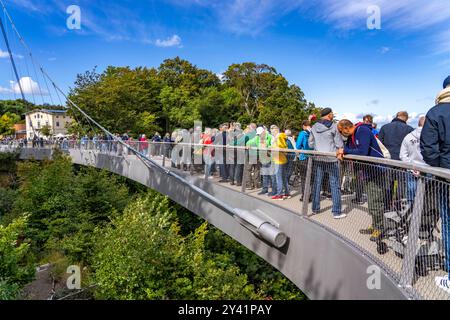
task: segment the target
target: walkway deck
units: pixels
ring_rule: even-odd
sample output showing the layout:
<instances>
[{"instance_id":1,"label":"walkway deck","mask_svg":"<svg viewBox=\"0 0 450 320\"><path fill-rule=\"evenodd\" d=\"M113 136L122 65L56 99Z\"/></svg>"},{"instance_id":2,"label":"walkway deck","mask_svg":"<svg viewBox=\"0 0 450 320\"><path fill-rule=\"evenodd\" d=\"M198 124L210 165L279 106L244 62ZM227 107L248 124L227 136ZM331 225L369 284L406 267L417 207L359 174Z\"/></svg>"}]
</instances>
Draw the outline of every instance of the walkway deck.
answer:
<instances>
[{"instance_id":1,"label":"walkway deck","mask_svg":"<svg viewBox=\"0 0 450 320\"><path fill-rule=\"evenodd\" d=\"M376 261L397 281L400 282L400 275L402 268L403 260L395 255L392 249L385 254L379 254L377 251L377 245L369 240L369 236L360 234L358 230L369 227L372 220L368 212L367 202L363 205L356 205L350 202L353 196L343 196L342 208L343 212L347 214L347 218L340 220L335 220L332 215L331 210L332 202L325 198L321 202L321 213L308 217L313 221L333 232L356 247ZM415 278L413 287L421 297L427 300L450 300L450 294L438 288L435 284L435 277L447 275L444 271L430 271L428 276ZM247 190L246 194L256 199L270 203L283 208L300 215L302 210L303 204L300 200L300 193L293 189L293 198L280 201L271 200L267 195L258 195L260 190ZM228 183L219 183L220 178L212 177L208 181L237 192L242 192L242 187L232 186ZM158 157L154 159L162 165L162 159ZM166 167L170 168L170 163L166 162ZM312 212L311 207L309 203L309 212ZM200 177L202 174L193 174Z\"/></svg>"}]
</instances>

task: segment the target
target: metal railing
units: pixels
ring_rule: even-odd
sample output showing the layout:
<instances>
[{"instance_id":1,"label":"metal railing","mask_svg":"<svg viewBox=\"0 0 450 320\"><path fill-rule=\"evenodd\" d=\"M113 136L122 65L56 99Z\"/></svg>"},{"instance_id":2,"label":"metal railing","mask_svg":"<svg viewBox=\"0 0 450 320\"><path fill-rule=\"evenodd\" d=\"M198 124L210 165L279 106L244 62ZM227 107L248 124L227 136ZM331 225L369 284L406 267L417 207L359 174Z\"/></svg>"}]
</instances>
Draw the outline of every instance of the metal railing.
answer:
<instances>
[{"instance_id":1,"label":"metal railing","mask_svg":"<svg viewBox=\"0 0 450 320\"><path fill-rule=\"evenodd\" d=\"M181 170L208 179L215 178L230 182L229 187L266 201L270 201L289 209L323 227L359 250L387 272L396 283L407 291L412 298L427 299L450 299L450 290L445 279L450 267L450 223L449 210L450 170L417 165L386 159L356 156L346 156L341 162L334 154L286 149L270 149L208 144L125 141L125 146L116 141L88 140L64 140L53 145L63 150L77 149L125 157L134 155L131 148L156 161L169 170ZM300 154L306 155L300 160Z\"/></svg>"}]
</instances>

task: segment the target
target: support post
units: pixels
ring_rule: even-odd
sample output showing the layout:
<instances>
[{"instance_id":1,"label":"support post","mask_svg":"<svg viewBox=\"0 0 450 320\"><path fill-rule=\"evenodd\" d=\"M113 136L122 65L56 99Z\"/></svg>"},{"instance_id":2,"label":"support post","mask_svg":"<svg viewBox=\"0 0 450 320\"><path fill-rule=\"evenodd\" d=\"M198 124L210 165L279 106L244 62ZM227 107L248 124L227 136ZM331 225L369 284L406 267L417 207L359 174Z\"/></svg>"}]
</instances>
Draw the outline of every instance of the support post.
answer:
<instances>
[{"instance_id":1,"label":"support post","mask_svg":"<svg viewBox=\"0 0 450 320\"><path fill-rule=\"evenodd\" d=\"M249 151L246 146L245 150L244 163L244 164L242 176L242 187L241 189L242 193L246 193L247 177L247 172L249 164Z\"/></svg>"},{"instance_id":2,"label":"support post","mask_svg":"<svg viewBox=\"0 0 450 320\"><path fill-rule=\"evenodd\" d=\"M422 214L424 206L425 186L424 180L421 177L418 181L416 194L414 202L414 206L410 223L410 228L408 234L408 238L405 250L401 274L401 286L406 287L412 286L415 272L417 247L419 236L420 227Z\"/></svg>"},{"instance_id":3,"label":"support post","mask_svg":"<svg viewBox=\"0 0 450 320\"><path fill-rule=\"evenodd\" d=\"M303 203L301 215L304 216L308 216L309 199L311 194L311 185L313 166L313 161L312 156L310 156L307 161L308 161L307 167L306 178L304 189L303 199Z\"/></svg>"}]
</instances>

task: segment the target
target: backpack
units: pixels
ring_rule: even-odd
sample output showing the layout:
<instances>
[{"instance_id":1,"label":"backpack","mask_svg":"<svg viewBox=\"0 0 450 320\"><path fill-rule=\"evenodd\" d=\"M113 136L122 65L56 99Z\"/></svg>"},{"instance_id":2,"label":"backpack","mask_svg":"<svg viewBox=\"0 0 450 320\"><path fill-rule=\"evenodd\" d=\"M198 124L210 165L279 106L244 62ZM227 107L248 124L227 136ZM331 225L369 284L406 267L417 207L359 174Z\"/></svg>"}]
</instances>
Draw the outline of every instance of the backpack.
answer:
<instances>
[{"instance_id":1,"label":"backpack","mask_svg":"<svg viewBox=\"0 0 450 320\"><path fill-rule=\"evenodd\" d=\"M375 138L382 152L383 157L387 159L391 159L391 155L389 151L379 139L375 136Z\"/></svg>"},{"instance_id":2,"label":"backpack","mask_svg":"<svg viewBox=\"0 0 450 320\"><path fill-rule=\"evenodd\" d=\"M374 137L381 151L381 153L377 150L372 147L369 147L373 150L383 156L383 158L390 159L391 159L391 156L389 151L379 139L374 134ZM355 132L352 137L352 142L356 147L355 135L356 137L356 132L358 129L360 127L364 124L362 123L358 123L355 127Z\"/></svg>"}]
</instances>

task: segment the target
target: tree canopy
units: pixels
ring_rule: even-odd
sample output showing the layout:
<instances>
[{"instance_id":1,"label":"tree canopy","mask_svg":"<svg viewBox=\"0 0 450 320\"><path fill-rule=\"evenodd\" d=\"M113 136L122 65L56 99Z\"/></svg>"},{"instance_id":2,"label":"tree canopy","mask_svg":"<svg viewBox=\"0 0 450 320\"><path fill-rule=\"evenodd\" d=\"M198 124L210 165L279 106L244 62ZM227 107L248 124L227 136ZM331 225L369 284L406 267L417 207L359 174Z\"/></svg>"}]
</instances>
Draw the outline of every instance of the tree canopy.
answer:
<instances>
[{"instance_id":1,"label":"tree canopy","mask_svg":"<svg viewBox=\"0 0 450 320\"><path fill-rule=\"evenodd\" d=\"M196 120L202 121L205 126L215 127L224 122L239 121L246 125L253 121L268 125L276 124L282 128L299 128L303 119L316 110L314 104L307 102L301 89L293 84L289 84L288 80L271 66L249 62L231 65L223 75L222 80L213 72L200 68L183 59L177 57L165 60L158 68L109 67L102 73L97 73L96 69L78 75L74 87L70 92L70 99L76 103L96 120L110 130L121 133L128 132L135 134L144 133L150 136L156 131L169 132L178 128L191 128Z\"/></svg>"}]
</instances>

